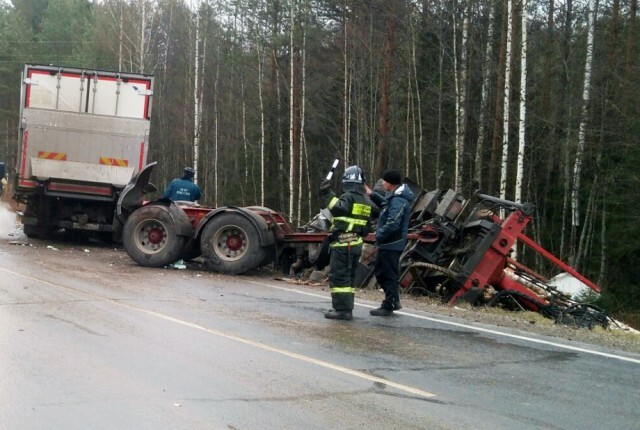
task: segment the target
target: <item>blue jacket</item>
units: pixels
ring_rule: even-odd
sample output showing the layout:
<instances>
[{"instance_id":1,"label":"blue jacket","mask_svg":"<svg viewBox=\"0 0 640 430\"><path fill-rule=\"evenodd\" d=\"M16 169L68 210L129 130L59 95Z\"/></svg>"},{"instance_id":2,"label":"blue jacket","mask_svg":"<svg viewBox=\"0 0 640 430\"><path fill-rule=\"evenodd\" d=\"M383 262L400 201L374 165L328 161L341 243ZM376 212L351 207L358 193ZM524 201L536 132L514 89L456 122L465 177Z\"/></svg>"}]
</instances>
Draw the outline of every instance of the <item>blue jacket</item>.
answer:
<instances>
[{"instance_id":1,"label":"blue jacket","mask_svg":"<svg viewBox=\"0 0 640 430\"><path fill-rule=\"evenodd\" d=\"M201 198L201 192L199 187L191 180L183 177L172 181L166 189L163 195L164 198L169 198L174 201L195 201Z\"/></svg>"},{"instance_id":2,"label":"blue jacket","mask_svg":"<svg viewBox=\"0 0 640 430\"><path fill-rule=\"evenodd\" d=\"M406 184L402 184L392 193L386 193L384 197L375 192L371 193L371 199L381 210L376 231L376 246L380 249L400 251L404 250L407 239L408 228L411 212L411 208L413 197L413 193Z\"/></svg>"}]
</instances>

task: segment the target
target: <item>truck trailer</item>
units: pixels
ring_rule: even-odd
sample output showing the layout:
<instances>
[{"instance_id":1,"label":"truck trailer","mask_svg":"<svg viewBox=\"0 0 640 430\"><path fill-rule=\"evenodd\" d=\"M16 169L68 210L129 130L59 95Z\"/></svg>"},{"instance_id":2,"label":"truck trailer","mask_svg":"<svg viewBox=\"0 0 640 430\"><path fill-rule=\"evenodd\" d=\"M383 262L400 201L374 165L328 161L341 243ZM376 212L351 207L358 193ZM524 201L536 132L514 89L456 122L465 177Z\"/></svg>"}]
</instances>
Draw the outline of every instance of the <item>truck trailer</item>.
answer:
<instances>
[{"instance_id":1,"label":"truck trailer","mask_svg":"<svg viewBox=\"0 0 640 430\"><path fill-rule=\"evenodd\" d=\"M146 165L148 150L153 88L153 77L149 75L42 65L24 65L21 86L19 144L15 200L25 205L22 220L27 237L45 238L60 229L102 233L119 238L123 225L115 215L118 198L126 185Z\"/></svg>"}]
</instances>

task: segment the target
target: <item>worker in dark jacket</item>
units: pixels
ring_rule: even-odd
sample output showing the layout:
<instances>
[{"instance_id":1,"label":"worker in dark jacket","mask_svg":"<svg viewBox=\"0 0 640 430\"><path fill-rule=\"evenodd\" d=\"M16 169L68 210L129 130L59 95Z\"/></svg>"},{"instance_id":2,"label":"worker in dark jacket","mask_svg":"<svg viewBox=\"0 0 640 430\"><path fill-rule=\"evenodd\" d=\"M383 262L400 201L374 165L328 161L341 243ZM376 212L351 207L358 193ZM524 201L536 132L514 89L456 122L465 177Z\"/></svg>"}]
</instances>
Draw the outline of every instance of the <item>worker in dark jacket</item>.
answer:
<instances>
[{"instance_id":1,"label":"worker in dark jacket","mask_svg":"<svg viewBox=\"0 0 640 430\"><path fill-rule=\"evenodd\" d=\"M342 188L343 194L338 198L330 188L331 184L328 180L324 180L320 188L320 194L326 201L326 206L332 214L329 275L332 303L333 309L325 314L326 319L351 320L354 306L356 269L362 252L363 242L363 237L367 235L370 229L370 221L371 207L365 196L364 179L362 170L357 166L350 166L345 170L342 180Z\"/></svg>"},{"instance_id":2,"label":"worker in dark jacket","mask_svg":"<svg viewBox=\"0 0 640 430\"><path fill-rule=\"evenodd\" d=\"M183 177L172 180L168 187L166 189L163 195L164 198L169 198L174 201L188 201L195 202L201 198L201 191L198 185L193 182L194 180L195 173L194 169L190 167L185 167Z\"/></svg>"},{"instance_id":3,"label":"worker in dark jacket","mask_svg":"<svg viewBox=\"0 0 640 430\"><path fill-rule=\"evenodd\" d=\"M413 194L407 185L402 183L401 173L397 170L388 170L382 174L383 187L386 192L384 196L372 190L366 185L366 193L370 198L381 210L376 230L376 245L378 250L374 267L374 273L378 283L385 292L385 297L380 307L369 312L373 316L391 316L393 311L401 308L399 293L399 261L406 244Z\"/></svg>"}]
</instances>

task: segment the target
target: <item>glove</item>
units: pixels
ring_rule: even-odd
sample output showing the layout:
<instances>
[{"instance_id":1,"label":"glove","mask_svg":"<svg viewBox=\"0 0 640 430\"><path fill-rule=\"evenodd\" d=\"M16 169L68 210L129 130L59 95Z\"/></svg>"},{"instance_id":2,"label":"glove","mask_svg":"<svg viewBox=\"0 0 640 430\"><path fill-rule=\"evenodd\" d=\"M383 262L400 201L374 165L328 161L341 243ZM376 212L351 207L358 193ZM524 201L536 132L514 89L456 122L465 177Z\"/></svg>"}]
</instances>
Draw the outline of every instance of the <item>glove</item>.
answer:
<instances>
[{"instance_id":1,"label":"glove","mask_svg":"<svg viewBox=\"0 0 640 430\"><path fill-rule=\"evenodd\" d=\"M331 182L328 180L324 179L321 183L320 187L319 188L320 192L323 193L330 189L331 187Z\"/></svg>"}]
</instances>

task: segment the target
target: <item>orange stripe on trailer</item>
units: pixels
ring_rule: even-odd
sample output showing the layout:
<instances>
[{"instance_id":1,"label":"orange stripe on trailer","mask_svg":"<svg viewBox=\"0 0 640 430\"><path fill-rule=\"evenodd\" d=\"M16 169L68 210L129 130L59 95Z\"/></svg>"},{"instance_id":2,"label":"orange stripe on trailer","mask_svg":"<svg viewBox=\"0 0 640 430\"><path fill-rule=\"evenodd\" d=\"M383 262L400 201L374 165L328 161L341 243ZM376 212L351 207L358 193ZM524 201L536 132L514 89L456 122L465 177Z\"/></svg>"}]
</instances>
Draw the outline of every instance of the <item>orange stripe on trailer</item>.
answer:
<instances>
[{"instance_id":1,"label":"orange stripe on trailer","mask_svg":"<svg viewBox=\"0 0 640 430\"><path fill-rule=\"evenodd\" d=\"M66 153L62 153L45 151L38 151L37 158L44 159L55 160L66 161L67 159L67 155Z\"/></svg>"},{"instance_id":2,"label":"orange stripe on trailer","mask_svg":"<svg viewBox=\"0 0 640 430\"><path fill-rule=\"evenodd\" d=\"M100 160L100 164L104 165L115 166L124 167L128 167L128 160L124 159L118 159L107 157L101 157Z\"/></svg>"}]
</instances>

